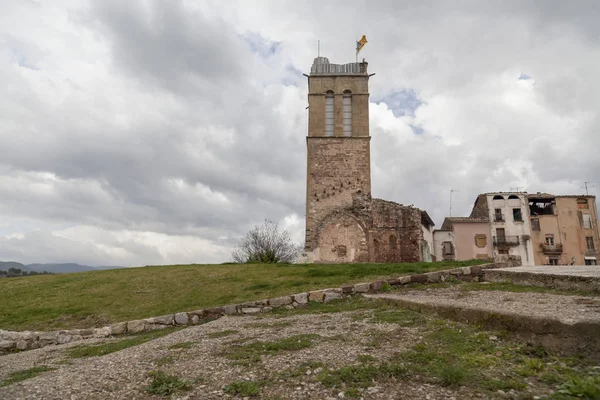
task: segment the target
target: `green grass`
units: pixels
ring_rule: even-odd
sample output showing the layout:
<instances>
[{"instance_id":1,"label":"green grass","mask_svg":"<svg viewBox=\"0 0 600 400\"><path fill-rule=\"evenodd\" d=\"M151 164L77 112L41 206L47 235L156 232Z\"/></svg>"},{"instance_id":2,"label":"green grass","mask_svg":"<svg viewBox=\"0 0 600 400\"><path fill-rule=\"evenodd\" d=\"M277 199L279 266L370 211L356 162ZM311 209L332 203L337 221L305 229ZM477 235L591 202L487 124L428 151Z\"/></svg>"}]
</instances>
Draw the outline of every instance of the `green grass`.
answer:
<instances>
[{"instance_id":1,"label":"green grass","mask_svg":"<svg viewBox=\"0 0 600 400\"><path fill-rule=\"evenodd\" d=\"M225 330L221 331L209 333L207 335L208 338L220 338L232 335L238 333L238 331L236 330Z\"/></svg>"},{"instance_id":2,"label":"green grass","mask_svg":"<svg viewBox=\"0 0 600 400\"><path fill-rule=\"evenodd\" d=\"M383 278L477 264L484 261L475 260L460 262L413 263L393 264L246 264L154 266L68 274L44 275L6 279L0 280L0 304L11 304L0 316L0 327L9 330L43 330L97 327L116 322L132 320L178 312L274 297L306 291Z\"/></svg>"},{"instance_id":3,"label":"green grass","mask_svg":"<svg viewBox=\"0 0 600 400\"><path fill-rule=\"evenodd\" d=\"M24 370L21 370L10 373L8 377L0 382L0 387L8 386L9 385L32 378L41 374L44 372L51 371L55 369L44 365L40 365L42 366L38 366Z\"/></svg>"},{"instance_id":4,"label":"green grass","mask_svg":"<svg viewBox=\"0 0 600 400\"><path fill-rule=\"evenodd\" d=\"M235 396L236 395L242 397L254 397L260 395L260 388L266 384L262 381L236 381L229 384L223 388L224 392Z\"/></svg>"},{"instance_id":5,"label":"green grass","mask_svg":"<svg viewBox=\"0 0 600 400\"><path fill-rule=\"evenodd\" d=\"M68 356L72 358L82 358L96 356L101 356L105 355L147 342L154 339L165 336L181 328L174 327L172 328L166 328L159 330L151 331L133 335L126 335L125 338L117 341L109 342L96 345L87 345L71 347L68 351Z\"/></svg>"},{"instance_id":6,"label":"green grass","mask_svg":"<svg viewBox=\"0 0 600 400\"><path fill-rule=\"evenodd\" d=\"M196 342L180 342L182 343L177 343L173 345L169 346L169 349L188 349L192 347L195 343Z\"/></svg>"},{"instance_id":7,"label":"green grass","mask_svg":"<svg viewBox=\"0 0 600 400\"><path fill-rule=\"evenodd\" d=\"M185 391L191 389L192 383L188 381L180 379L180 378L174 375L169 375L162 371L153 371L148 374L152 379L150 384L146 389L148 393L164 396L168 396L179 391Z\"/></svg>"},{"instance_id":8,"label":"green grass","mask_svg":"<svg viewBox=\"0 0 600 400\"><path fill-rule=\"evenodd\" d=\"M315 340L320 336L315 334L300 334L273 341L259 341L237 346L232 346L225 351L225 356L234 361L240 365L250 365L260 362L262 355L275 355L284 351L298 351L313 346Z\"/></svg>"}]
</instances>

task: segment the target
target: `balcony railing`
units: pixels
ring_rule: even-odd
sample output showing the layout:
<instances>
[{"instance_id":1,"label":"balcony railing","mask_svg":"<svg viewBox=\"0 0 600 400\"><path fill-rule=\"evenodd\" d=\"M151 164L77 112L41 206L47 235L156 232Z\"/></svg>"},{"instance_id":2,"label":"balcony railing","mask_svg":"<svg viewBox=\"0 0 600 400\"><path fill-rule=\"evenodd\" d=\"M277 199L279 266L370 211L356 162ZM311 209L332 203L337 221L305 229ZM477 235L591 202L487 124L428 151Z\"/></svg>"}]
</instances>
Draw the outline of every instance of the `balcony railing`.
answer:
<instances>
[{"instance_id":1,"label":"balcony railing","mask_svg":"<svg viewBox=\"0 0 600 400\"><path fill-rule=\"evenodd\" d=\"M497 222L503 222L505 221L503 215L497 214L495 214L494 217L494 221Z\"/></svg>"},{"instance_id":2,"label":"balcony railing","mask_svg":"<svg viewBox=\"0 0 600 400\"><path fill-rule=\"evenodd\" d=\"M493 240L494 245L499 246L518 246L520 242L519 240L519 236L495 236L494 235Z\"/></svg>"},{"instance_id":3,"label":"balcony railing","mask_svg":"<svg viewBox=\"0 0 600 400\"><path fill-rule=\"evenodd\" d=\"M563 245L562 243L556 244L550 244L542 243L541 242L540 247L543 253L548 254L559 254L563 252Z\"/></svg>"}]
</instances>

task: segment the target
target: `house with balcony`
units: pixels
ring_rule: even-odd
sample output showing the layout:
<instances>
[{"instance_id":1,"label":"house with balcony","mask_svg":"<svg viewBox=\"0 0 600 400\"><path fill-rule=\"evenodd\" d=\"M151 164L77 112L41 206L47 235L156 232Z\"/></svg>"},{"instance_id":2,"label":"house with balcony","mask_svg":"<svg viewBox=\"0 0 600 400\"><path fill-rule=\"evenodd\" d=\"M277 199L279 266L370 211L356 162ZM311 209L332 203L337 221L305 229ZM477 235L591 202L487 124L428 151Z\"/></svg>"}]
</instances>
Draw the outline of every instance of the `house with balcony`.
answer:
<instances>
[{"instance_id":1,"label":"house with balcony","mask_svg":"<svg viewBox=\"0 0 600 400\"><path fill-rule=\"evenodd\" d=\"M534 250L535 265L565 265L569 264L586 265L597 265L600 254L598 249L600 242L598 226L598 219L595 196L571 195L562 195L556 196L551 194L537 192L539 193L527 195L529 206L529 216L531 228L531 240Z\"/></svg>"},{"instance_id":2,"label":"house with balcony","mask_svg":"<svg viewBox=\"0 0 600 400\"><path fill-rule=\"evenodd\" d=\"M495 192L480 194L476 199L469 219L483 220L488 219L490 234L492 241L491 253L494 258L500 258L511 255L520 256L523 265L535 265L534 251L531 239L531 231L527 193L519 192Z\"/></svg>"}]
</instances>

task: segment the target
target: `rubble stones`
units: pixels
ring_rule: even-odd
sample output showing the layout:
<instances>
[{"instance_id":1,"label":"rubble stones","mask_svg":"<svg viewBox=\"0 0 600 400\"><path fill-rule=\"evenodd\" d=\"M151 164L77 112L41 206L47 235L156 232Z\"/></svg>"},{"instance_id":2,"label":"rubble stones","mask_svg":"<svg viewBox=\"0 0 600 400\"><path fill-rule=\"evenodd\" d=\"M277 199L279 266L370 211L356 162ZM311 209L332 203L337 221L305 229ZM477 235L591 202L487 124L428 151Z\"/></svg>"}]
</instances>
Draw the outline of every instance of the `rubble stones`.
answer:
<instances>
[{"instance_id":1,"label":"rubble stones","mask_svg":"<svg viewBox=\"0 0 600 400\"><path fill-rule=\"evenodd\" d=\"M310 291L308 295L308 300L310 301L323 302L324 296L324 292L322 291Z\"/></svg>"},{"instance_id":2,"label":"rubble stones","mask_svg":"<svg viewBox=\"0 0 600 400\"><path fill-rule=\"evenodd\" d=\"M130 333L138 333L144 331L146 327L146 322L143 320L136 320L132 321L128 321L127 324L127 332Z\"/></svg>"},{"instance_id":3,"label":"rubble stones","mask_svg":"<svg viewBox=\"0 0 600 400\"><path fill-rule=\"evenodd\" d=\"M370 288L370 283L360 283L354 285L354 292L357 293L365 293L369 292Z\"/></svg>"},{"instance_id":4,"label":"rubble stones","mask_svg":"<svg viewBox=\"0 0 600 400\"><path fill-rule=\"evenodd\" d=\"M300 305L306 305L308 302L308 293L302 293L294 295L294 301L298 303Z\"/></svg>"},{"instance_id":5,"label":"rubble stones","mask_svg":"<svg viewBox=\"0 0 600 400\"><path fill-rule=\"evenodd\" d=\"M285 296L281 297L272 299L269 300L269 305L273 307L278 307L282 306L289 305L292 303L292 297L290 296Z\"/></svg>"},{"instance_id":6,"label":"rubble stones","mask_svg":"<svg viewBox=\"0 0 600 400\"><path fill-rule=\"evenodd\" d=\"M111 331L113 335L118 335L123 334L127 332L127 322L120 322L122 323L117 323L110 325Z\"/></svg>"},{"instance_id":7,"label":"rubble stones","mask_svg":"<svg viewBox=\"0 0 600 400\"><path fill-rule=\"evenodd\" d=\"M324 295L323 302L327 303L333 300L338 299L342 297L342 295L341 293L333 292L325 292Z\"/></svg>"},{"instance_id":8,"label":"rubble stones","mask_svg":"<svg viewBox=\"0 0 600 400\"><path fill-rule=\"evenodd\" d=\"M177 325L187 325L189 321L189 318L187 313L183 312L181 313L176 313L174 318Z\"/></svg>"}]
</instances>

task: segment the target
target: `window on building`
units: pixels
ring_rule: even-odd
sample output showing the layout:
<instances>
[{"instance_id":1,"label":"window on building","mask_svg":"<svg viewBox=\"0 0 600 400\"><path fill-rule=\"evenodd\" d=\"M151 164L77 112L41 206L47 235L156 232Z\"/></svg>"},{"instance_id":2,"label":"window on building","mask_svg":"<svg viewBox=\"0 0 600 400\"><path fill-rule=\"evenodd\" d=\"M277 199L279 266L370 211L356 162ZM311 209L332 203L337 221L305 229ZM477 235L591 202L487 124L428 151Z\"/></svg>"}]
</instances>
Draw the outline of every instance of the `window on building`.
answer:
<instances>
[{"instance_id":1,"label":"window on building","mask_svg":"<svg viewBox=\"0 0 600 400\"><path fill-rule=\"evenodd\" d=\"M348 137L352 136L352 95L350 91L346 90L343 94L343 135Z\"/></svg>"},{"instance_id":2,"label":"window on building","mask_svg":"<svg viewBox=\"0 0 600 400\"><path fill-rule=\"evenodd\" d=\"M504 255L508 255L509 253L508 249L499 249L498 252L499 254Z\"/></svg>"},{"instance_id":3,"label":"window on building","mask_svg":"<svg viewBox=\"0 0 600 400\"><path fill-rule=\"evenodd\" d=\"M454 250L452 242L446 241L442 243L443 256L444 255L452 255L454 254Z\"/></svg>"},{"instance_id":4,"label":"window on building","mask_svg":"<svg viewBox=\"0 0 600 400\"><path fill-rule=\"evenodd\" d=\"M332 91L327 91L325 98L325 136L334 136L334 95Z\"/></svg>"},{"instance_id":5,"label":"window on building","mask_svg":"<svg viewBox=\"0 0 600 400\"><path fill-rule=\"evenodd\" d=\"M577 207L580 209L589 209L588 200L584 198L580 198L578 199L577 200Z\"/></svg>"},{"instance_id":6,"label":"window on building","mask_svg":"<svg viewBox=\"0 0 600 400\"><path fill-rule=\"evenodd\" d=\"M503 196L499 195L495 195L493 198L493 200L504 200Z\"/></svg>"},{"instance_id":7,"label":"window on building","mask_svg":"<svg viewBox=\"0 0 600 400\"><path fill-rule=\"evenodd\" d=\"M586 241L587 249L590 250L595 250L594 244L594 240L593 236L588 236L587 238L586 236Z\"/></svg>"},{"instance_id":8,"label":"window on building","mask_svg":"<svg viewBox=\"0 0 600 400\"><path fill-rule=\"evenodd\" d=\"M540 231L540 223L539 218L534 218L532 219L531 220L531 227L533 231Z\"/></svg>"},{"instance_id":9,"label":"window on building","mask_svg":"<svg viewBox=\"0 0 600 400\"><path fill-rule=\"evenodd\" d=\"M583 229L593 229L592 221L592 217L591 214L582 214L582 221Z\"/></svg>"},{"instance_id":10,"label":"window on building","mask_svg":"<svg viewBox=\"0 0 600 400\"><path fill-rule=\"evenodd\" d=\"M549 246L554 246L554 235L552 234L546 234L545 237L545 244Z\"/></svg>"},{"instance_id":11,"label":"window on building","mask_svg":"<svg viewBox=\"0 0 600 400\"><path fill-rule=\"evenodd\" d=\"M395 235L390 235L389 240L389 245L390 249L396 249L397 245L397 240Z\"/></svg>"},{"instance_id":12,"label":"window on building","mask_svg":"<svg viewBox=\"0 0 600 400\"><path fill-rule=\"evenodd\" d=\"M496 208L494 212L494 219L496 222L501 221L503 221L503 218L501 210L502 209Z\"/></svg>"},{"instance_id":13,"label":"window on building","mask_svg":"<svg viewBox=\"0 0 600 400\"><path fill-rule=\"evenodd\" d=\"M597 261L594 259L585 259L584 262L585 260L585 265L597 265Z\"/></svg>"},{"instance_id":14,"label":"window on building","mask_svg":"<svg viewBox=\"0 0 600 400\"><path fill-rule=\"evenodd\" d=\"M522 216L521 209L519 208L513 208L513 220L516 221L523 221Z\"/></svg>"},{"instance_id":15,"label":"window on building","mask_svg":"<svg viewBox=\"0 0 600 400\"><path fill-rule=\"evenodd\" d=\"M476 235L475 236L475 243L477 247L485 247L487 244L487 239L486 235L482 234L478 234Z\"/></svg>"},{"instance_id":16,"label":"window on building","mask_svg":"<svg viewBox=\"0 0 600 400\"><path fill-rule=\"evenodd\" d=\"M507 198L510 200L514 200L514 199L518 200L519 199L518 196L514 195L511 195Z\"/></svg>"},{"instance_id":17,"label":"window on building","mask_svg":"<svg viewBox=\"0 0 600 400\"><path fill-rule=\"evenodd\" d=\"M548 264L551 265L559 265L559 258L557 257L549 257L548 260Z\"/></svg>"}]
</instances>

